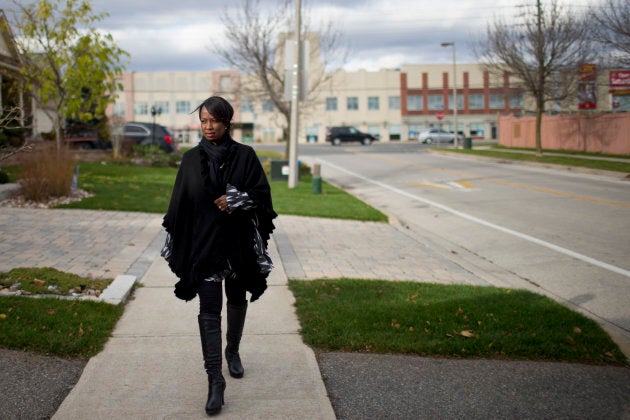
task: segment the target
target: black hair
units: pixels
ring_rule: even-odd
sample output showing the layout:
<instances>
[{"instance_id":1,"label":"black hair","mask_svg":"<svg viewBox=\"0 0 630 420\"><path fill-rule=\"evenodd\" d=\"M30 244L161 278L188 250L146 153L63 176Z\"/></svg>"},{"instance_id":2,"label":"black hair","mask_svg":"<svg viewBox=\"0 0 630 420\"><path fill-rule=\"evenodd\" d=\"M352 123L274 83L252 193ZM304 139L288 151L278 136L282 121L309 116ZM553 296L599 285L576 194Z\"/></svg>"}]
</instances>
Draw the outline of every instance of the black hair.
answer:
<instances>
[{"instance_id":1,"label":"black hair","mask_svg":"<svg viewBox=\"0 0 630 420\"><path fill-rule=\"evenodd\" d=\"M201 112L203 108L216 119L224 123L229 131L234 113L234 109L228 101L221 97L217 96L213 96L208 98L196 108L193 112L198 112L199 118L201 118Z\"/></svg>"}]
</instances>

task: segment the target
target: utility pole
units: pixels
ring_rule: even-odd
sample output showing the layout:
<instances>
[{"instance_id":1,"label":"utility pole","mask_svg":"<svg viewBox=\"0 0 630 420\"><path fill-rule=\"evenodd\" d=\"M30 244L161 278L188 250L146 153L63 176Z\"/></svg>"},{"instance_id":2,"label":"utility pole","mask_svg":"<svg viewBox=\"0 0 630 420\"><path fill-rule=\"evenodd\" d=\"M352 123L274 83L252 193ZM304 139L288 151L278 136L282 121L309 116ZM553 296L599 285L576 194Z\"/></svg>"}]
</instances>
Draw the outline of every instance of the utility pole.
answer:
<instances>
[{"instance_id":1,"label":"utility pole","mask_svg":"<svg viewBox=\"0 0 630 420\"><path fill-rule=\"evenodd\" d=\"M297 162L297 153L299 126L299 96L300 83L299 79L300 71L301 41L300 43L301 21L301 0L296 0L295 33L295 61L293 67L292 87L291 96L291 111L290 122L291 128L290 132L289 167L288 188L292 189L297 187L298 181L299 170Z\"/></svg>"},{"instance_id":2,"label":"utility pole","mask_svg":"<svg viewBox=\"0 0 630 420\"><path fill-rule=\"evenodd\" d=\"M456 62L456 52L455 41L451 42L443 42L440 44L442 47L446 47L451 46L452 48L453 77L453 85L452 89L453 103L454 129L454 146L457 150L458 146L458 121L457 98L457 85Z\"/></svg>"}]
</instances>

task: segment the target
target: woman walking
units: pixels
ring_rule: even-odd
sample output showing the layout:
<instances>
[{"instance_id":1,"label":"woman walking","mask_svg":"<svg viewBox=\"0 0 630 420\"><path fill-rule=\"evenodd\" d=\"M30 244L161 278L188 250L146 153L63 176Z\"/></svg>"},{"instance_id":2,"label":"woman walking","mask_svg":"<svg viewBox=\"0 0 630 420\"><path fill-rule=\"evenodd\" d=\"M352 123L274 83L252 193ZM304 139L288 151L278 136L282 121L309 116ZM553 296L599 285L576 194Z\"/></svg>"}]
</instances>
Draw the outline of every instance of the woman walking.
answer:
<instances>
[{"instance_id":1,"label":"woman walking","mask_svg":"<svg viewBox=\"0 0 630 420\"><path fill-rule=\"evenodd\" d=\"M173 189L168 210L163 221L167 238L162 254L179 280L175 286L175 296L188 302L198 295L200 306L198 320L205 368L209 383L208 397L205 409L208 415L219 413L222 408L226 383L222 373L222 350L221 317L223 298L223 284L225 284L227 325L225 355L230 375L235 378L243 377L244 369L238 352L248 305L246 293L251 293L250 302L259 298L267 288L266 279L273 266L267 252L267 242L274 228L272 221L277 215L273 209L269 183L253 148L232 140L229 133L234 112L232 106L223 98L213 95L197 107L202 133L201 142L183 155Z\"/></svg>"}]
</instances>

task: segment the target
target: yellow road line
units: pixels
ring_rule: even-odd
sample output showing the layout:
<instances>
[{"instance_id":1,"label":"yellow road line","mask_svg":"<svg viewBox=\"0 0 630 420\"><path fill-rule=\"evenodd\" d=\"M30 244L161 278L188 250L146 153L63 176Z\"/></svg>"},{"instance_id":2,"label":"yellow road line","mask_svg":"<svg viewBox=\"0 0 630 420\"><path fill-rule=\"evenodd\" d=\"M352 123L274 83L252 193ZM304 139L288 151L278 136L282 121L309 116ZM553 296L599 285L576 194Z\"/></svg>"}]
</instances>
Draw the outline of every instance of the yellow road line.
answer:
<instances>
[{"instance_id":1,"label":"yellow road line","mask_svg":"<svg viewBox=\"0 0 630 420\"><path fill-rule=\"evenodd\" d=\"M625 208L630 208L630 204L628 204L611 201L596 198L568 193L547 188L534 186L496 179L489 178L485 178L484 181L492 182L503 185L545 193L565 197L607 205Z\"/></svg>"},{"instance_id":2,"label":"yellow road line","mask_svg":"<svg viewBox=\"0 0 630 420\"><path fill-rule=\"evenodd\" d=\"M444 185L436 184L424 183L416 182L412 182L408 185L415 186L437 189L442 190L446 190L450 189L450 188Z\"/></svg>"}]
</instances>

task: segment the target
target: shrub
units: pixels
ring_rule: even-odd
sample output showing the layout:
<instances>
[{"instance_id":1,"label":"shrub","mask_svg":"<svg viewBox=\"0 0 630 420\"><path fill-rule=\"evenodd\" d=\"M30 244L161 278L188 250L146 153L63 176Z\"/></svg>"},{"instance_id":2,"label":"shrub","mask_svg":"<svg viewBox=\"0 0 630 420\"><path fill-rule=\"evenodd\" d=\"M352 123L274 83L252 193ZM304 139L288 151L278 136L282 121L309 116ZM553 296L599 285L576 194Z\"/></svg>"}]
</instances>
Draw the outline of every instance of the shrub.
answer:
<instances>
[{"instance_id":1,"label":"shrub","mask_svg":"<svg viewBox=\"0 0 630 420\"><path fill-rule=\"evenodd\" d=\"M157 145L151 144L146 145L134 145L132 148L132 161L137 164L148 166L161 167L176 167L178 162L182 157L177 153L167 153Z\"/></svg>"},{"instance_id":2,"label":"shrub","mask_svg":"<svg viewBox=\"0 0 630 420\"><path fill-rule=\"evenodd\" d=\"M0 184L5 184L10 182L10 179L8 174L1 169L0 170Z\"/></svg>"},{"instance_id":3,"label":"shrub","mask_svg":"<svg viewBox=\"0 0 630 420\"><path fill-rule=\"evenodd\" d=\"M52 149L25 154L20 170L18 178L18 182L21 188L21 192L25 199L40 202L44 202L53 197L62 197L68 195L71 191L72 180L75 163L69 152L65 148L58 153Z\"/></svg>"}]
</instances>

